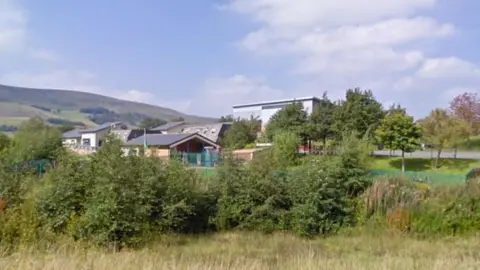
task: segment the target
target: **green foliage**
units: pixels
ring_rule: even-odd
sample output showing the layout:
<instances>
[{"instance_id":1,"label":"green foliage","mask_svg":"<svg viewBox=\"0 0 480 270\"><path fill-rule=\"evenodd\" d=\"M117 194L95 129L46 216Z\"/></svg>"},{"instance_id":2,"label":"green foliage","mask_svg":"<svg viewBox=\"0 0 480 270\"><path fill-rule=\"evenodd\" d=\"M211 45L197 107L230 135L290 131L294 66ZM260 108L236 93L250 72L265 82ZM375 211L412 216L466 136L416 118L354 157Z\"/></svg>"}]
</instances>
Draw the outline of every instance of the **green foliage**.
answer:
<instances>
[{"instance_id":1,"label":"green foliage","mask_svg":"<svg viewBox=\"0 0 480 270\"><path fill-rule=\"evenodd\" d=\"M468 137L468 125L458 117L452 115L448 112L446 110L437 108L437 109L431 111L428 117L420 121L423 129L423 138L437 150L437 155L435 164L435 168L438 168L438 161L443 150L448 147L456 147L461 140Z\"/></svg>"},{"instance_id":2,"label":"green foliage","mask_svg":"<svg viewBox=\"0 0 480 270\"><path fill-rule=\"evenodd\" d=\"M356 88L347 90L346 94L346 98L344 101L340 101L334 114L333 130L337 135L341 136L342 134L354 132L360 137L365 136L369 131L373 132L380 123L385 114L381 104L375 98L372 92L373 91Z\"/></svg>"},{"instance_id":3,"label":"green foliage","mask_svg":"<svg viewBox=\"0 0 480 270\"><path fill-rule=\"evenodd\" d=\"M233 122L234 120L233 115L229 114L231 115L221 116L221 118L217 121L221 123L224 122Z\"/></svg>"},{"instance_id":4,"label":"green foliage","mask_svg":"<svg viewBox=\"0 0 480 270\"><path fill-rule=\"evenodd\" d=\"M54 159L62 150L61 134L57 128L46 125L40 117L34 117L23 123L18 131L15 135L12 141L12 147L10 148L9 155L12 159L19 162L24 161L42 159Z\"/></svg>"},{"instance_id":5,"label":"green foliage","mask_svg":"<svg viewBox=\"0 0 480 270\"><path fill-rule=\"evenodd\" d=\"M0 157L2 153L2 152L9 148L11 143L11 139L5 134L1 132L0 133Z\"/></svg>"},{"instance_id":6,"label":"green foliage","mask_svg":"<svg viewBox=\"0 0 480 270\"><path fill-rule=\"evenodd\" d=\"M310 134L308 124L308 116L303 107L303 103L297 102L296 103L290 104L275 113L270 119L266 128L266 135L269 140L272 141L276 134L286 131L291 132L297 135L302 141L306 141L309 137Z\"/></svg>"},{"instance_id":7,"label":"green foliage","mask_svg":"<svg viewBox=\"0 0 480 270\"><path fill-rule=\"evenodd\" d=\"M282 131L284 132L277 133L274 137L273 148L274 158L281 168L285 169L290 166L296 165L297 158L297 154L298 146L300 142L300 138L295 133L288 131Z\"/></svg>"},{"instance_id":8,"label":"green foliage","mask_svg":"<svg viewBox=\"0 0 480 270\"><path fill-rule=\"evenodd\" d=\"M167 121L157 118L149 117L145 117L140 121L139 128L151 129L165 124L167 123Z\"/></svg>"},{"instance_id":9,"label":"green foliage","mask_svg":"<svg viewBox=\"0 0 480 270\"><path fill-rule=\"evenodd\" d=\"M85 210L85 199L89 194L90 189L94 183L93 182L90 165L83 162L75 156L65 155L60 157L57 161L59 165L56 169L47 174L44 179L46 185L39 191L37 207L40 217L43 218L48 229L57 232L64 232L67 226L72 219L83 215Z\"/></svg>"},{"instance_id":10,"label":"green foliage","mask_svg":"<svg viewBox=\"0 0 480 270\"><path fill-rule=\"evenodd\" d=\"M260 124L258 120L254 119L247 120L245 119L239 119L234 121L230 127L228 128L222 141L223 147L231 149L240 149L245 148L249 144L254 143L257 136L257 132Z\"/></svg>"},{"instance_id":11,"label":"green foliage","mask_svg":"<svg viewBox=\"0 0 480 270\"><path fill-rule=\"evenodd\" d=\"M405 171L405 161L404 156L405 152L412 152L414 148L419 145L419 140L422 135L422 129L416 122L415 124L413 117L409 116L404 111L396 111L388 114L382 121L380 125L375 132L376 140L386 145L392 150L402 150L402 171Z\"/></svg>"},{"instance_id":12,"label":"green foliage","mask_svg":"<svg viewBox=\"0 0 480 270\"><path fill-rule=\"evenodd\" d=\"M109 136L100 151L84 160L60 151L57 157L57 166L40 179L32 177L29 172L16 172L9 167L13 160L5 159L0 170L0 197L8 206L0 212L0 240L2 245L12 249L30 247L47 239L47 245L60 236L112 248L133 247L141 246L158 234L179 233L200 233L240 229L266 232L289 231L305 237L326 236L350 226L363 226L370 223L395 228L402 228L402 232L426 236L433 235L457 235L473 233L480 229L480 183L471 178L462 189L447 188L445 193L431 189L428 185L397 179L378 180L374 183L369 175L371 171L371 147L366 135L362 138L355 131L342 133L342 141L335 141L335 152L331 155L313 156L300 165L292 168L298 161L295 155L300 138L294 129L277 130L273 138L274 146L257 152L251 162L240 163L227 154L210 178L201 177L196 172L173 160L164 162L152 157L140 156L124 156L119 141ZM35 137L31 137L33 145L41 145L45 137L40 136L37 142ZM405 115L398 111L389 113L392 118ZM395 225L400 218L400 225Z\"/></svg>"},{"instance_id":13,"label":"green foliage","mask_svg":"<svg viewBox=\"0 0 480 270\"><path fill-rule=\"evenodd\" d=\"M314 108L310 117L310 121L311 139L316 140L322 140L324 148L327 143L327 139L332 138L334 134L333 126L334 120L334 113L336 109L335 104L327 98L327 93L325 92L319 104Z\"/></svg>"}]
</instances>

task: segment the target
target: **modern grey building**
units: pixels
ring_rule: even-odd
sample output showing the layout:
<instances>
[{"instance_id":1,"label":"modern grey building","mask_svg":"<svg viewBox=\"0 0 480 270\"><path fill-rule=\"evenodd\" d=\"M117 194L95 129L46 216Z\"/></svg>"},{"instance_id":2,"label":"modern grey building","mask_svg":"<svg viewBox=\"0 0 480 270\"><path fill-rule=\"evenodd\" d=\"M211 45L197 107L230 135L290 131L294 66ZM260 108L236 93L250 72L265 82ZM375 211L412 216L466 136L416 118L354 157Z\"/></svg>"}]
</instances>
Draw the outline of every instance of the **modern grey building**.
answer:
<instances>
[{"instance_id":1,"label":"modern grey building","mask_svg":"<svg viewBox=\"0 0 480 270\"><path fill-rule=\"evenodd\" d=\"M299 102L302 103L305 110L308 114L312 113L313 109L320 101L320 99L312 96L313 97L305 97L289 99L262 102L245 104L233 105L233 115L234 119L250 119L251 117L258 118L262 123L262 129L266 126L271 117L278 111L286 106L295 102Z\"/></svg>"}]
</instances>

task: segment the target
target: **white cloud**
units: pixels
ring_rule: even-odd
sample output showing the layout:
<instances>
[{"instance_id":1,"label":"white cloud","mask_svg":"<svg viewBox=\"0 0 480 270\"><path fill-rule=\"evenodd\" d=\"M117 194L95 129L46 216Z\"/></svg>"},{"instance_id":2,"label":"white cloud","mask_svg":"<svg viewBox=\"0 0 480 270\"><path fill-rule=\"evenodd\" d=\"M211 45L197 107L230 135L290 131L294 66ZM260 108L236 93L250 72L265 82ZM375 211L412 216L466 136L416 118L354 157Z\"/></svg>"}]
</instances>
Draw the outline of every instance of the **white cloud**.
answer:
<instances>
[{"instance_id":1,"label":"white cloud","mask_svg":"<svg viewBox=\"0 0 480 270\"><path fill-rule=\"evenodd\" d=\"M329 27L348 24L367 23L380 20L391 17L404 16L408 16L414 14L418 9L431 8L436 4L437 0L392 0L388 1L380 0L366 0L362 1L350 0L339 0L335 1L327 0L299 0L295 1L285 0L232 0L228 6L232 10L250 15L256 20L275 27L295 27L300 28L315 25L321 25Z\"/></svg>"},{"instance_id":2,"label":"white cloud","mask_svg":"<svg viewBox=\"0 0 480 270\"><path fill-rule=\"evenodd\" d=\"M436 106L444 103L444 93L460 88L472 89L474 83L479 83L480 69L477 64L466 61L453 56L430 56L422 45L425 41L434 46L443 39L453 36L457 27L447 22L441 22L436 18L427 16L425 11L435 9L438 0L367 0L363 1L351 0L330 1L326 0L231 0L225 8L238 13L245 14L261 25L240 39L240 44L249 51L274 57L294 56L296 60L289 75L307 75L307 79L334 93L335 97L348 88L359 86L365 88L371 87L378 98L386 103L398 102L412 110L413 114L425 113L425 106L419 106L420 101L429 103L428 107Z\"/></svg>"},{"instance_id":3,"label":"white cloud","mask_svg":"<svg viewBox=\"0 0 480 270\"><path fill-rule=\"evenodd\" d=\"M58 54L50 50L36 47L30 41L27 34L28 32L28 17L27 11L18 5L18 1L10 0L0 0L0 53L5 53L10 55L31 57L32 58L47 61L58 61L60 58Z\"/></svg>"},{"instance_id":4,"label":"white cloud","mask_svg":"<svg viewBox=\"0 0 480 270\"><path fill-rule=\"evenodd\" d=\"M56 53L50 50L44 49L35 48L31 48L28 52L30 56L37 59L49 61L53 62L58 61L60 60L60 56Z\"/></svg>"},{"instance_id":5,"label":"white cloud","mask_svg":"<svg viewBox=\"0 0 480 270\"><path fill-rule=\"evenodd\" d=\"M480 79L480 68L476 64L460 59L456 57L448 57L446 58L434 58L426 60L420 68L417 73L418 77L431 78L454 78L458 79L465 78Z\"/></svg>"},{"instance_id":6,"label":"white cloud","mask_svg":"<svg viewBox=\"0 0 480 270\"><path fill-rule=\"evenodd\" d=\"M0 52L11 52L17 50L23 46L26 40L26 31L27 19L25 11L16 5L15 1L11 0L2 0L0 3Z\"/></svg>"},{"instance_id":7,"label":"white cloud","mask_svg":"<svg viewBox=\"0 0 480 270\"><path fill-rule=\"evenodd\" d=\"M192 97L190 106L186 109L190 113L197 113L209 116L215 116L229 114L232 112L232 105L236 104L283 98L285 97L285 93L280 90L271 87L267 85L264 78L251 78L240 74L239 74L228 77L222 77L210 78L206 80L202 89L196 95Z\"/></svg>"}]
</instances>

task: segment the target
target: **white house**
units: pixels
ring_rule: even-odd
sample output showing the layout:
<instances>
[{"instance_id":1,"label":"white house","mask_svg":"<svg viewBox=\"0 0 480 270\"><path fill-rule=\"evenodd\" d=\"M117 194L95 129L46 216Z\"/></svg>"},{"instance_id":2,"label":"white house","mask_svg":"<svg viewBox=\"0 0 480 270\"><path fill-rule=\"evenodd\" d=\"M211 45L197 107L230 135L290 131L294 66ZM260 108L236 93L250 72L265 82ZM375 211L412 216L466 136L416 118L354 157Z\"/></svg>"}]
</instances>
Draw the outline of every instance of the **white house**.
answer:
<instances>
[{"instance_id":1,"label":"white house","mask_svg":"<svg viewBox=\"0 0 480 270\"><path fill-rule=\"evenodd\" d=\"M98 148L102 146L105 137L110 130L115 129L119 129L121 122L110 122L98 126L86 129L78 129L67 132L63 134L62 138L62 142L64 146L74 149L85 149L89 151L94 151Z\"/></svg>"},{"instance_id":2,"label":"white house","mask_svg":"<svg viewBox=\"0 0 480 270\"><path fill-rule=\"evenodd\" d=\"M262 123L262 130L267 124L271 117L278 111L288 105L297 102L302 103L305 111L309 114L311 114L314 108L320 101L320 99L312 96L313 97L305 97L289 99L261 102L245 104L233 105L233 115L234 119L240 118L243 119L250 119L251 117L258 118Z\"/></svg>"}]
</instances>

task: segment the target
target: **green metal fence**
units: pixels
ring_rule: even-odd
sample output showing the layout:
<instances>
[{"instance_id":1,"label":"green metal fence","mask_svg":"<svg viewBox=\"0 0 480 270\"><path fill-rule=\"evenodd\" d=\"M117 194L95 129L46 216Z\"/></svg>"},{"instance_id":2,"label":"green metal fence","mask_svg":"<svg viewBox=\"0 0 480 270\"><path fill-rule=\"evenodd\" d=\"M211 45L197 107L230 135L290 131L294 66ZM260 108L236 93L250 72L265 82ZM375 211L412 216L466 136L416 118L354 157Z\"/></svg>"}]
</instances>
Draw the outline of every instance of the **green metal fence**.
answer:
<instances>
[{"instance_id":1,"label":"green metal fence","mask_svg":"<svg viewBox=\"0 0 480 270\"><path fill-rule=\"evenodd\" d=\"M213 167L219 162L220 158L219 154L216 152L210 152L207 151L203 152L190 153L180 152L174 152L170 154L170 159L175 159L181 162L190 166L201 167Z\"/></svg>"},{"instance_id":2,"label":"green metal fence","mask_svg":"<svg viewBox=\"0 0 480 270\"><path fill-rule=\"evenodd\" d=\"M31 171L37 173L39 176L43 174L49 169L54 168L55 164L55 161L46 159L42 159L40 160L32 160L19 163L16 163L11 166L11 169L15 172L22 172Z\"/></svg>"},{"instance_id":3,"label":"green metal fence","mask_svg":"<svg viewBox=\"0 0 480 270\"><path fill-rule=\"evenodd\" d=\"M404 175L400 170L374 170L370 172L370 176L374 178L378 178L384 176L403 176L410 180L429 184L431 186L450 186L461 185L465 183L466 175L460 174L445 174L430 172L424 172L406 171ZM204 176L209 177L213 176L215 173L215 168L207 168L199 168L199 173ZM299 173L299 171L281 171L277 170L272 172L275 176L281 177L292 174Z\"/></svg>"}]
</instances>

